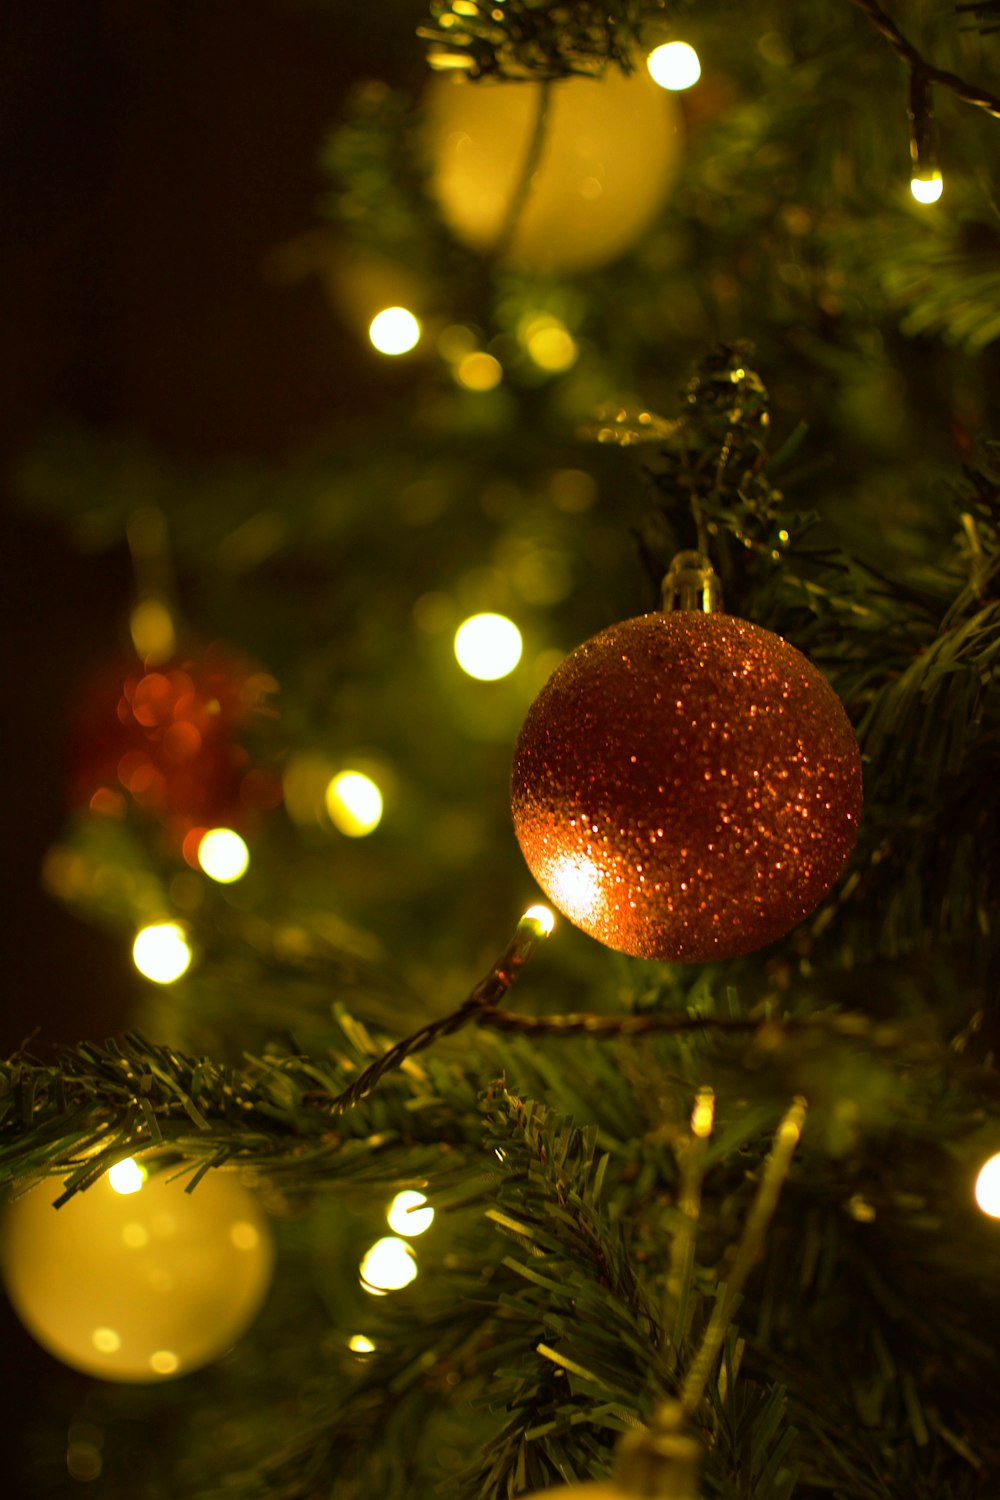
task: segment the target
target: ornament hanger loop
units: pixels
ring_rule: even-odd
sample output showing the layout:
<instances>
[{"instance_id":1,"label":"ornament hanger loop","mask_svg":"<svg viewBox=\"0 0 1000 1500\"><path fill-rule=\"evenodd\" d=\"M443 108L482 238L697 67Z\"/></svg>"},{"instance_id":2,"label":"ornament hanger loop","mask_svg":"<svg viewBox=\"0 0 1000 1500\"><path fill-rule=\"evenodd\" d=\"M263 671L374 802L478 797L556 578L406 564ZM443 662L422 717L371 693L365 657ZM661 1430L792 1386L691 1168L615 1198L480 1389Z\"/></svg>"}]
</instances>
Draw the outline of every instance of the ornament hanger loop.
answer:
<instances>
[{"instance_id":1,"label":"ornament hanger loop","mask_svg":"<svg viewBox=\"0 0 1000 1500\"><path fill-rule=\"evenodd\" d=\"M669 613L678 610L692 610L707 614L723 612L721 583L706 555L698 551L682 551L675 556L662 584L662 612Z\"/></svg>"}]
</instances>

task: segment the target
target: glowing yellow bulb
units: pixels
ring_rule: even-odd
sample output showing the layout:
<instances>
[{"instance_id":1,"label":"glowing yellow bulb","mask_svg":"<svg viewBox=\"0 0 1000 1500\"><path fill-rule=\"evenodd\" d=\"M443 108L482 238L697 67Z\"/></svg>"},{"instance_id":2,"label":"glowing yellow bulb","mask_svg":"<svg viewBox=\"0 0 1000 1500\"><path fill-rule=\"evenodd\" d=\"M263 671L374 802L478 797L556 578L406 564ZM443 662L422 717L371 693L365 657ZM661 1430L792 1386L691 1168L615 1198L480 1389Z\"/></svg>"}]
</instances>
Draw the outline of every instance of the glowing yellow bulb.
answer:
<instances>
[{"instance_id":1,"label":"glowing yellow bulb","mask_svg":"<svg viewBox=\"0 0 1000 1500\"><path fill-rule=\"evenodd\" d=\"M156 983L169 984L180 978L187 971L192 959L192 952L178 923L167 922L148 925L139 931L133 945L133 961L141 974Z\"/></svg>"},{"instance_id":2,"label":"glowing yellow bulb","mask_svg":"<svg viewBox=\"0 0 1000 1500\"><path fill-rule=\"evenodd\" d=\"M699 1094L691 1118L691 1131L698 1139L707 1139L712 1131L714 1120L714 1095L712 1089L704 1089Z\"/></svg>"},{"instance_id":3,"label":"glowing yellow bulb","mask_svg":"<svg viewBox=\"0 0 1000 1500\"><path fill-rule=\"evenodd\" d=\"M149 598L136 605L130 616L130 631L136 651L147 667L165 662L172 656L175 648L175 630L170 612L160 599Z\"/></svg>"},{"instance_id":4,"label":"glowing yellow bulb","mask_svg":"<svg viewBox=\"0 0 1000 1500\"><path fill-rule=\"evenodd\" d=\"M647 58L647 69L656 84L668 91L683 91L694 85L702 75L700 61L694 49L689 44L677 41L658 46Z\"/></svg>"},{"instance_id":5,"label":"glowing yellow bulb","mask_svg":"<svg viewBox=\"0 0 1000 1500\"><path fill-rule=\"evenodd\" d=\"M387 1237L378 1240L366 1253L360 1264L361 1283L364 1289L376 1295L383 1295L390 1291L401 1289L412 1282L417 1274L416 1258L412 1249L404 1240L394 1237Z\"/></svg>"},{"instance_id":6,"label":"glowing yellow bulb","mask_svg":"<svg viewBox=\"0 0 1000 1500\"><path fill-rule=\"evenodd\" d=\"M910 184L910 190L913 197L917 202L927 205L936 202L941 198L943 190L943 180L940 172L936 170L926 175L912 177Z\"/></svg>"},{"instance_id":7,"label":"glowing yellow bulb","mask_svg":"<svg viewBox=\"0 0 1000 1500\"><path fill-rule=\"evenodd\" d=\"M395 306L384 309L375 316L369 327L369 338L374 347L381 353L392 356L402 355L413 349L419 341L422 327L416 317L406 308Z\"/></svg>"},{"instance_id":8,"label":"glowing yellow bulb","mask_svg":"<svg viewBox=\"0 0 1000 1500\"><path fill-rule=\"evenodd\" d=\"M250 857L246 843L236 832L226 828L216 828L205 833L198 846L197 855L198 862L205 874L218 883L231 883L241 878L249 867Z\"/></svg>"},{"instance_id":9,"label":"glowing yellow bulb","mask_svg":"<svg viewBox=\"0 0 1000 1500\"><path fill-rule=\"evenodd\" d=\"M359 771L348 770L340 773L331 780L326 788L325 803L330 819L340 831L350 837L362 837L372 832L380 823L383 811L383 799L380 789L373 780Z\"/></svg>"},{"instance_id":10,"label":"glowing yellow bulb","mask_svg":"<svg viewBox=\"0 0 1000 1500\"><path fill-rule=\"evenodd\" d=\"M1000 1218L1000 1153L989 1159L981 1169L975 1184L975 1195L977 1203L981 1210L990 1217Z\"/></svg>"},{"instance_id":11,"label":"glowing yellow bulb","mask_svg":"<svg viewBox=\"0 0 1000 1500\"><path fill-rule=\"evenodd\" d=\"M470 676L483 681L493 681L506 676L516 668L521 656L523 647L521 634L516 625L506 617L493 613L482 613L466 619L457 631L454 640L454 651L460 667Z\"/></svg>"},{"instance_id":12,"label":"glowing yellow bulb","mask_svg":"<svg viewBox=\"0 0 1000 1500\"><path fill-rule=\"evenodd\" d=\"M137 1192L142 1188L147 1176L146 1170L130 1156L117 1163L107 1171L107 1181L115 1192L121 1195L129 1195Z\"/></svg>"},{"instance_id":13,"label":"glowing yellow bulb","mask_svg":"<svg viewBox=\"0 0 1000 1500\"><path fill-rule=\"evenodd\" d=\"M529 318L521 333L522 340L531 358L542 369L555 374L571 367L577 356L577 346L567 329L558 319L547 314Z\"/></svg>"},{"instance_id":14,"label":"glowing yellow bulb","mask_svg":"<svg viewBox=\"0 0 1000 1500\"><path fill-rule=\"evenodd\" d=\"M529 920L535 923L543 936L550 936L555 924L555 916L549 908L541 904L535 904L525 911L523 920Z\"/></svg>"},{"instance_id":15,"label":"glowing yellow bulb","mask_svg":"<svg viewBox=\"0 0 1000 1500\"><path fill-rule=\"evenodd\" d=\"M372 1340L365 1335L355 1334L348 1341L348 1347L352 1352L360 1354L365 1354L373 1352L376 1346Z\"/></svg>"},{"instance_id":16,"label":"glowing yellow bulb","mask_svg":"<svg viewBox=\"0 0 1000 1500\"><path fill-rule=\"evenodd\" d=\"M412 1190L406 1190L396 1195L389 1208L387 1215L388 1224L397 1234L411 1238L424 1233L432 1224L434 1217L434 1210L429 1207L421 1207L427 1203L425 1194Z\"/></svg>"},{"instance_id":17,"label":"glowing yellow bulb","mask_svg":"<svg viewBox=\"0 0 1000 1500\"><path fill-rule=\"evenodd\" d=\"M455 377L459 383L471 391L484 392L494 389L502 379L503 372L500 363L490 354L480 351L467 354L459 361L455 369Z\"/></svg>"}]
</instances>

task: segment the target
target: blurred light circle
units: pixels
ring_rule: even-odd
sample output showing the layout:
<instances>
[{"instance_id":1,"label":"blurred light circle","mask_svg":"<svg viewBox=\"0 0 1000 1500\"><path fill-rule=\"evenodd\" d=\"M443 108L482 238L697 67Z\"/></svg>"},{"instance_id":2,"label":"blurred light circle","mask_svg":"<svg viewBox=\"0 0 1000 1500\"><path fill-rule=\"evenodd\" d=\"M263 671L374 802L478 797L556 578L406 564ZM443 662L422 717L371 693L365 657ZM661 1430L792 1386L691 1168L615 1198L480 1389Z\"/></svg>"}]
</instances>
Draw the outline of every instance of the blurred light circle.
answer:
<instances>
[{"instance_id":1,"label":"blurred light circle","mask_svg":"<svg viewBox=\"0 0 1000 1500\"><path fill-rule=\"evenodd\" d=\"M415 1190L403 1190L393 1200L386 1215L389 1226L398 1235L409 1237L419 1236L429 1229L434 1219L434 1209L422 1206L427 1204L426 1195Z\"/></svg>"},{"instance_id":2,"label":"blurred light circle","mask_svg":"<svg viewBox=\"0 0 1000 1500\"><path fill-rule=\"evenodd\" d=\"M192 960L192 953L180 925L172 922L149 924L137 934L133 946L133 961L141 974L156 983L165 984L174 982L186 972Z\"/></svg>"},{"instance_id":3,"label":"blurred light circle","mask_svg":"<svg viewBox=\"0 0 1000 1500\"><path fill-rule=\"evenodd\" d=\"M369 338L374 347L381 353L392 356L402 355L413 349L419 341L421 333L420 323L408 309L396 306L384 309L375 316L369 327Z\"/></svg>"},{"instance_id":4,"label":"blurred light circle","mask_svg":"<svg viewBox=\"0 0 1000 1500\"><path fill-rule=\"evenodd\" d=\"M360 1264L360 1273L362 1284L366 1289L376 1294L382 1294L401 1289L411 1283L417 1277L417 1263L413 1250L404 1240L394 1237L386 1237L379 1240L367 1251Z\"/></svg>"},{"instance_id":5,"label":"blurred light circle","mask_svg":"<svg viewBox=\"0 0 1000 1500\"><path fill-rule=\"evenodd\" d=\"M498 680L513 671L520 659L523 647L521 634L516 625L505 616L487 612L470 617L461 625L455 635L454 646L455 655L462 670L474 678L485 681Z\"/></svg>"},{"instance_id":6,"label":"blurred light circle","mask_svg":"<svg viewBox=\"0 0 1000 1500\"><path fill-rule=\"evenodd\" d=\"M227 828L215 828L205 833L198 846L197 856L198 862L205 874L218 883L231 883L241 878L249 867L250 857L248 847L240 835Z\"/></svg>"},{"instance_id":7,"label":"blurred light circle","mask_svg":"<svg viewBox=\"0 0 1000 1500\"><path fill-rule=\"evenodd\" d=\"M701 76L701 66L697 53L688 43L675 41L658 46L647 58L647 69L654 82L664 89L675 92L686 90L695 84Z\"/></svg>"},{"instance_id":8,"label":"blurred light circle","mask_svg":"<svg viewBox=\"0 0 1000 1500\"><path fill-rule=\"evenodd\" d=\"M345 770L332 778L326 789L325 800L329 816L339 831L350 837L362 837L372 832L380 823L383 811L383 797L377 784L364 773L354 770Z\"/></svg>"}]
</instances>

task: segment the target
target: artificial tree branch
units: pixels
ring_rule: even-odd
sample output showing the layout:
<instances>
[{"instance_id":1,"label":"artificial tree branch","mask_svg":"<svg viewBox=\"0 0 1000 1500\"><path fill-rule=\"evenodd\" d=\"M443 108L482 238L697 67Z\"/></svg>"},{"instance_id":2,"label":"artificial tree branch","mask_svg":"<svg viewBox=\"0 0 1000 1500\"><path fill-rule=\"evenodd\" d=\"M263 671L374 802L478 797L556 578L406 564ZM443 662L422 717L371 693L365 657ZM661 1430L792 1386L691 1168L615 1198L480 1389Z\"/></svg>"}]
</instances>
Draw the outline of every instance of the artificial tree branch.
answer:
<instances>
[{"instance_id":1,"label":"artificial tree branch","mask_svg":"<svg viewBox=\"0 0 1000 1500\"><path fill-rule=\"evenodd\" d=\"M891 18L875 0L851 0L863 12L902 60L906 62L914 73L931 82L946 88L966 103L982 109L995 118L1000 118L1000 97L979 85L973 85L952 72L939 68L927 61L902 33Z\"/></svg>"}]
</instances>

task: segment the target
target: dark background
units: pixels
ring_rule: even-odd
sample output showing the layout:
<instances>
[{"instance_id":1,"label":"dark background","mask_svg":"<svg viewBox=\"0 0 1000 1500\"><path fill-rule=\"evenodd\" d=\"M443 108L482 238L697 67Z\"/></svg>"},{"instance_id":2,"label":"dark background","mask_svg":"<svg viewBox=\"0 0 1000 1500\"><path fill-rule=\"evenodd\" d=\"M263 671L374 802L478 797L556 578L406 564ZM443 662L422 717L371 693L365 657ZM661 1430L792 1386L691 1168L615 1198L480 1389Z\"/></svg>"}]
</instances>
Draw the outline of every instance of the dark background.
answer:
<instances>
[{"instance_id":1,"label":"dark background","mask_svg":"<svg viewBox=\"0 0 1000 1500\"><path fill-rule=\"evenodd\" d=\"M0 453L4 475L2 547L4 730L4 997L0 1015L0 1048L6 1056L38 1028L40 1043L103 1037L125 1025L137 978L122 942L80 923L40 889L40 863L66 817L66 707L86 676L117 652L128 610L132 578L127 552L82 556L57 531L12 506L6 477L17 454L51 422L73 416L113 432L140 432L177 454L278 457L310 439L346 399L375 399L353 337L335 322L316 279L278 287L263 274L269 251L317 224L316 204L324 185L316 162L325 130L336 120L346 84L365 70L349 26L317 9L269 0L16 0L0 8L0 329ZM26 1338L0 1296L0 1357L11 1374L3 1404L4 1493L16 1500L16 1443L41 1383L77 1381Z\"/></svg>"}]
</instances>

